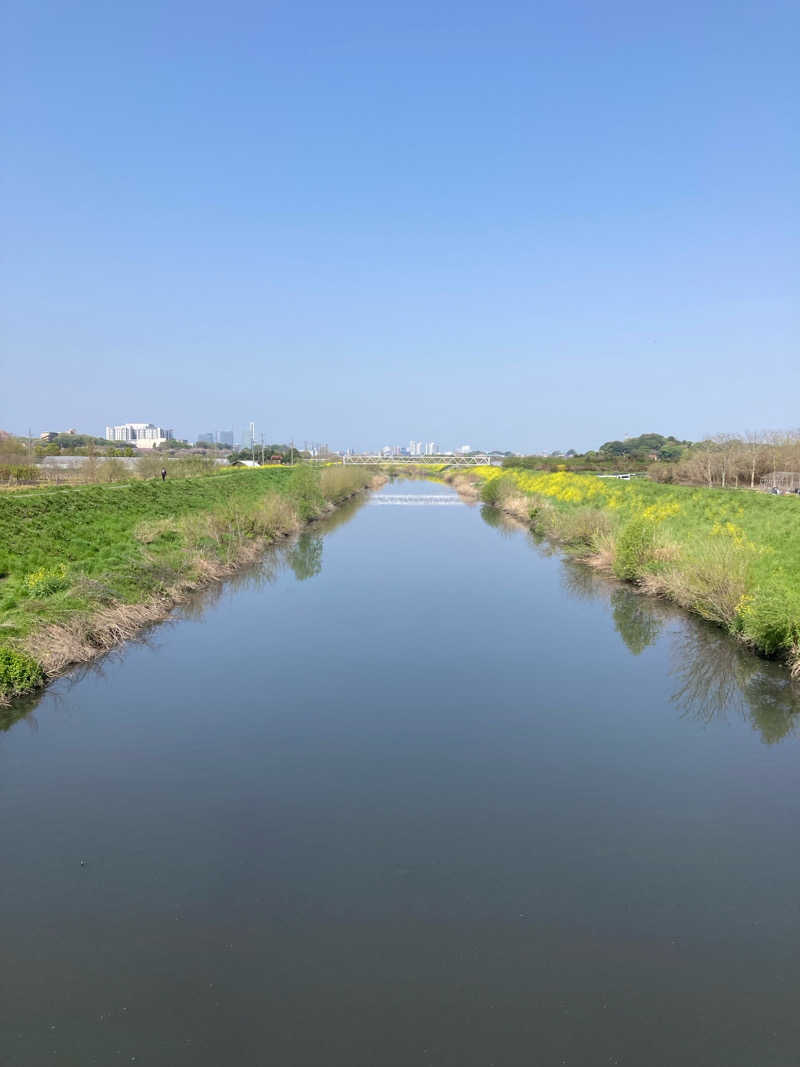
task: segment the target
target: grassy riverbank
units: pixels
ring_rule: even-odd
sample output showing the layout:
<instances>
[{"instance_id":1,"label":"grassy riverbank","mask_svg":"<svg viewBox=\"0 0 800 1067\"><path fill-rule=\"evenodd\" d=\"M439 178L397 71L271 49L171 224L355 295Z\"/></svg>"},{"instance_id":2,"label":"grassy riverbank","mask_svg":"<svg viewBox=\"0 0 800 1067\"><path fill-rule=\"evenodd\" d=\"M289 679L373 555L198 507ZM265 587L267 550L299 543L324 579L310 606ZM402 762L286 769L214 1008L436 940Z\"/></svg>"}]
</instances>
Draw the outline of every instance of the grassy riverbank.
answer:
<instances>
[{"instance_id":1,"label":"grassy riverbank","mask_svg":"<svg viewBox=\"0 0 800 1067\"><path fill-rule=\"evenodd\" d=\"M257 557L266 544L294 531L367 486L376 476L367 468L330 467L319 470L301 466L226 471L209 477L173 479L3 495L0 499L0 701L33 688L71 664L86 661L136 633L143 626L159 620L191 590L222 577Z\"/></svg>"},{"instance_id":2,"label":"grassy riverbank","mask_svg":"<svg viewBox=\"0 0 800 1067\"><path fill-rule=\"evenodd\" d=\"M730 490L661 485L643 479L628 482L567 473L545 474L488 467L444 476L448 481L515 516L601 569L652 594L662 596L719 625L764 654L786 657L795 676L800 676L800 498Z\"/></svg>"}]
</instances>

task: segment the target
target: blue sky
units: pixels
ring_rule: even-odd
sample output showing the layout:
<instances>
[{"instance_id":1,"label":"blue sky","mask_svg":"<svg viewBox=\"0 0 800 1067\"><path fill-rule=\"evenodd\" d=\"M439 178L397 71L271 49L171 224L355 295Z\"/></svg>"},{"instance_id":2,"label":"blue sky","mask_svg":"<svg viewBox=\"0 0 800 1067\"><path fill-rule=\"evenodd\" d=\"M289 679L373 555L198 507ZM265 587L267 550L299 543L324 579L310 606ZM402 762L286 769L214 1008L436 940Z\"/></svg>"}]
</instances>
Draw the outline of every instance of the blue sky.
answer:
<instances>
[{"instance_id":1,"label":"blue sky","mask_svg":"<svg viewBox=\"0 0 800 1067\"><path fill-rule=\"evenodd\" d=\"M107 421L156 421L184 436L254 421L268 440L306 439L364 448L416 438L515 449L589 447L609 438L652 430L694 438L713 432L800 425L798 141L800 7L793 3L493 2L317 2L34 3L6 0L2 18L2 284L0 427L20 432L75 426L101 433Z\"/></svg>"}]
</instances>

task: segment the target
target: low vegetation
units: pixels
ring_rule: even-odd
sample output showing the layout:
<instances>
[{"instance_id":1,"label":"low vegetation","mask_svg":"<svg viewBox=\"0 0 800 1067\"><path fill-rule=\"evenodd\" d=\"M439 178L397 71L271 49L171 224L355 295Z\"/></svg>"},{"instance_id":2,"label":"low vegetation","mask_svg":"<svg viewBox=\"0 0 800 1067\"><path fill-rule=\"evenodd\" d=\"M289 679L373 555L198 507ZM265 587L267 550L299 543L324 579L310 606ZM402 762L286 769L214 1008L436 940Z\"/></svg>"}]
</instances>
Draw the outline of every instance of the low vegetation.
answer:
<instances>
[{"instance_id":1,"label":"low vegetation","mask_svg":"<svg viewBox=\"0 0 800 1067\"><path fill-rule=\"evenodd\" d=\"M214 477L140 481L114 485L0 495L0 701L31 688L73 663L85 661L136 633L142 626L160 619L190 590L220 578L257 557L266 544L297 529L369 485L376 474L367 468L326 467L320 470L302 464L294 468L224 469Z\"/></svg>"},{"instance_id":2,"label":"low vegetation","mask_svg":"<svg viewBox=\"0 0 800 1067\"><path fill-rule=\"evenodd\" d=\"M596 566L655 595L663 596L723 627L763 654L785 656L797 677L800 670L800 497L659 484L643 479L627 481L561 472L553 474L486 467L444 476L459 489L509 513Z\"/></svg>"},{"instance_id":3,"label":"low vegetation","mask_svg":"<svg viewBox=\"0 0 800 1067\"><path fill-rule=\"evenodd\" d=\"M603 443L598 449L580 453L571 450L546 455L508 456L503 463L506 468L514 470L524 469L554 473L563 471L582 472L647 474L651 480L674 484L727 488L760 488L763 479L769 485L774 471L800 472L800 431L760 431L741 434L722 433L698 442L683 441L653 433Z\"/></svg>"},{"instance_id":4,"label":"low vegetation","mask_svg":"<svg viewBox=\"0 0 800 1067\"><path fill-rule=\"evenodd\" d=\"M691 447L691 442L679 440L673 436L666 437L656 433L649 433L622 440L614 440L603 443L599 448L581 453L571 449L565 452L556 451L548 455L507 456L503 464L506 468L536 470L550 472L564 471L581 472L591 471L606 472L616 471L626 473L644 472L654 462L670 463L679 460Z\"/></svg>"}]
</instances>

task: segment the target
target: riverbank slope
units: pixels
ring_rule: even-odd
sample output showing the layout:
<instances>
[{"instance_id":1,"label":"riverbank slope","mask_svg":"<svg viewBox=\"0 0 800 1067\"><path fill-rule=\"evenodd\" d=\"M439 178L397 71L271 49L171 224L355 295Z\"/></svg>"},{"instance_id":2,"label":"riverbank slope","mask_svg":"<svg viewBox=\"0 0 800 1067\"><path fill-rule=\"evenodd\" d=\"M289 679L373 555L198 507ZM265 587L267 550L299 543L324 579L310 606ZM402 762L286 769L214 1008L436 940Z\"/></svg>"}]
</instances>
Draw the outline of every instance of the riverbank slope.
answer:
<instances>
[{"instance_id":1,"label":"riverbank slope","mask_svg":"<svg viewBox=\"0 0 800 1067\"><path fill-rule=\"evenodd\" d=\"M267 544L289 534L375 483L376 473L367 468L297 466L224 471L204 478L185 478L5 495L0 500L0 702L38 687L73 664L88 661L165 616L186 594L255 560Z\"/></svg>"},{"instance_id":2,"label":"riverbank slope","mask_svg":"<svg viewBox=\"0 0 800 1067\"><path fill-rule=\"evenodd\" d=\"M513 515L593 565L652 594L662 596L719 625L761 653L786 658L795 677L800 677L800 497L780 497L749 491L662 485L643 479L627 481L561 472L548 474L515 469L484 468L446 474L444 479L466 492Z\"/></svg>"}]
</instances>

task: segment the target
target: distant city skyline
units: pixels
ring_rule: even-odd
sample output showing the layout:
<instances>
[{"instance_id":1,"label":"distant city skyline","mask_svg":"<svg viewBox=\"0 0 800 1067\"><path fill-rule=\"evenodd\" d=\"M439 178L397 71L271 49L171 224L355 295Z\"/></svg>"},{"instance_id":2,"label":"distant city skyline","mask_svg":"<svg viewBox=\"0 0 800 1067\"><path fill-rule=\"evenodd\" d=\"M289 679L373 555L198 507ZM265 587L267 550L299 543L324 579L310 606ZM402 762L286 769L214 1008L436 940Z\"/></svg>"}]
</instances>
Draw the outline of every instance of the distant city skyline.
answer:
<instances>
[{"instance_id":1,"label":"distant city skyline","mask_svg":"<svg viewBox=\"0 0 800 1067\"><path fill-rule=\"evenodd\" d=\"M132 422L101 427L77 425L64 432L92 435L130 444L137 444L137 434L141 434L142 441L138 442L138 447L152 447L152 443L167 442L172 439L195 444L212 443L234 448L249 448L251 443L250 428L252 423L255 445L293 444L298 451L307 450L316 455L320 451L341 454L351 451L356 453L412 455L453 454L460 452L504 452L533 455L559 455L571 451L584 452L598 448L604 441L629 439L643 433L662 433L664 428L650 427L632 432L617 433L613 432L583 448L567 443L539 443L524 449L514 448L503 439L479 438L476 445L458 440L444 444L432 439L410 438L405 444L341 443L337 434L332 441L323 442L317 435L302 437L297 435L281 438L264 431L256 420L247 420L240 431L223 429L184 434L163 428L156 423ZM54 431L32 425L29 429L0 424L0 429L24 437L39 439ZM710 434L702 434L678 439L698 441L707 438ZM764 427L759 430L791 431L792 427ZM53 424L65 425L70 421L55 419Z\"/></svg>"}]
</instances>

